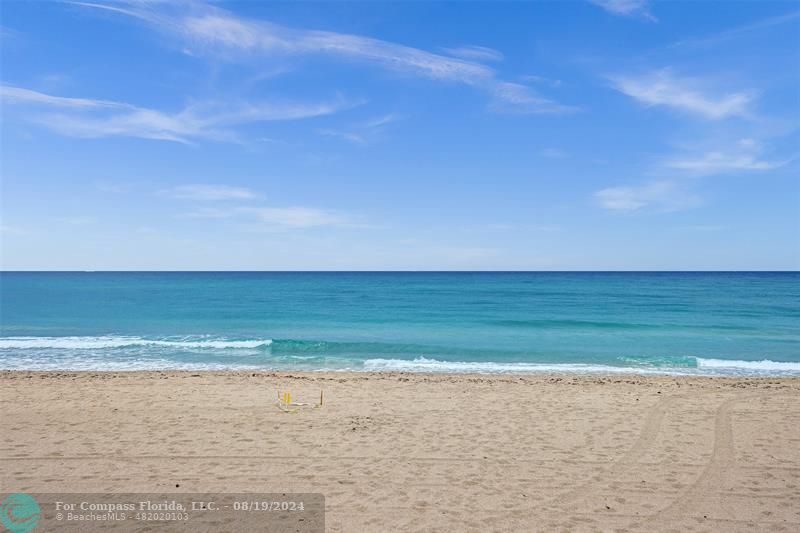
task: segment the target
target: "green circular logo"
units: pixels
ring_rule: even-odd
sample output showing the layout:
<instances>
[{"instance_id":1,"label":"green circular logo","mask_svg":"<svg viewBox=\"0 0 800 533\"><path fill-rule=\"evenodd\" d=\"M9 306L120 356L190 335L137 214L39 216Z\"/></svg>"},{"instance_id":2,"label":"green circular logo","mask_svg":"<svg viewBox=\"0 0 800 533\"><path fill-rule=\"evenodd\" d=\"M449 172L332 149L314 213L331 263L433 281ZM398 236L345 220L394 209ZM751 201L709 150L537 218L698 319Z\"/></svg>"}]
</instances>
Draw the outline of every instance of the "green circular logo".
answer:
<instances>
[{"instance_id":1,"label":"green circular logo","mask_svg":"<svg viewBox=\"0 0 800 533\"><path fill-rule=\"evenodd\" d=\"M7 530L13 533L26 533L35 528L40 518L40 508L36 500L28 494L20 493L12 493L0 502L0 520Z\"/></svg>"}]
</instances>

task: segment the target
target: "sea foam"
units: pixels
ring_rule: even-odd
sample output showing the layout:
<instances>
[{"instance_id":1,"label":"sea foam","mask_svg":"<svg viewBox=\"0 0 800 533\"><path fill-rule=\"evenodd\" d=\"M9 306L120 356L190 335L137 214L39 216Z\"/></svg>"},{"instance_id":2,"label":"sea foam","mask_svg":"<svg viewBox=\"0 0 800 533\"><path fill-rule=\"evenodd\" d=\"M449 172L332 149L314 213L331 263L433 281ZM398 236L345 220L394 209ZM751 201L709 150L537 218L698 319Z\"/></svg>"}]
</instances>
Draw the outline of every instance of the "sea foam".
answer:
<instances>
[{"instance_id":1,"label":"sea foam","mask_svg":"<svg viewBox=\"0 0 800 533\"><path fill-rule=\"evenodd\" d=\"M369 359L364 362L364 371L434 372L453 373L557 373L561 372L580 373L640 373L657 374L674 373L667 369L650 369L607 365L566 363L562 364L554 363L491 362L477 362L443 361L421 357L412 360L392 359Z\"/></svg>"},{"instance_id":2,"label":"sea foam","mask_svg":"<svg viewBox=\"0 0 800 533\"><path fill-rule=\"evenodd\" d=\"M51 349L76 350L118 348L133 346L163 346L181 348L201 349L205 348L216 349L252 349L271 345L272 339L248 340L229 340L192 337L188 338L149 339L135 336L70 336L68 337L6 337L0 338L0 349Z\"/></svg>"},{"instance_id":3,"label":"sea foam","mask_svg":"<svg viewBox=\"0 0 800 533\"><path fill-rule=\"evenodd\" d=\"M420 357L412 360L394 359L369 359L364 362L364 371L436 372L447 373L589 373L687 375L782 376L793 376L800 375L800 362L783 362L767 360L755 361L709 359L696 358L696 367L678 366L673 367L665 366L654 367L634 366L618 366L595 364L487 362L444 361Z\"/></svg>"},{"instance_id":4,"label":"sea foam","mask_svg":"<svg viewBox=\"0 0 800 533\"><path fill-rule=\"evenodd\" d=\"M757 361L730 360L697 358L697 366L701 369L738 369L759 372L769 373L779 372L800 374L800 362L783 362L768 360L766 359Z\"/></svg>"}]
</instances>

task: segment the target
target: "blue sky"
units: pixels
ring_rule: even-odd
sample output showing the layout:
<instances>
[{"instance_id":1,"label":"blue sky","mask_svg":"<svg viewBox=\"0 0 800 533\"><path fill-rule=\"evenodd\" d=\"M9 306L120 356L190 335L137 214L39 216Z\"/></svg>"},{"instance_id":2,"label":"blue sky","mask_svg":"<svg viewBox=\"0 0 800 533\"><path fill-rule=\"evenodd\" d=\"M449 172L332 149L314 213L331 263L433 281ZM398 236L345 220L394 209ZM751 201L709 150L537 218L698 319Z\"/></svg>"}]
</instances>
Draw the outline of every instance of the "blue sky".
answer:
<instances>
[{"instance_id":1,"label":"blue sky","mask_svg":"<svg viewBox=\"0 0 800 533\"><path fill-rule=\"evenodd\" d=\"M2 265L4 269L396 270L800 269L800 8L793 2L648 2L637 0L538 2L345 2L226 3L90 2L4 2L2 8Z\"/></svg>"}]
</instances>

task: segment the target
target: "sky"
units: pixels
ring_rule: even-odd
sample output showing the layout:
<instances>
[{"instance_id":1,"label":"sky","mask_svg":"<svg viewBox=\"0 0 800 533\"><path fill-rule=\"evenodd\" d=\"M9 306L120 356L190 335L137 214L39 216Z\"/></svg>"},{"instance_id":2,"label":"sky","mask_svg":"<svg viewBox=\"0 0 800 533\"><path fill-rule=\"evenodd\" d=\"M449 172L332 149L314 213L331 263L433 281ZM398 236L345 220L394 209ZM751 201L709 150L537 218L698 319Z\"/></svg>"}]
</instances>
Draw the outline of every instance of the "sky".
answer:
<instances>
[{"instance_id":1,"label":"sky","mask_svg":"<svg viewBox=\"0 0 800 533\"><path fill-rule=\"evenodd\" d=\"M4 270L798 270L800 261L800 9L796 2L650 2L643 0L524 2L109 2L4 2L0 5L2 206L0 260Z\"/></svg>"}]
</instances>

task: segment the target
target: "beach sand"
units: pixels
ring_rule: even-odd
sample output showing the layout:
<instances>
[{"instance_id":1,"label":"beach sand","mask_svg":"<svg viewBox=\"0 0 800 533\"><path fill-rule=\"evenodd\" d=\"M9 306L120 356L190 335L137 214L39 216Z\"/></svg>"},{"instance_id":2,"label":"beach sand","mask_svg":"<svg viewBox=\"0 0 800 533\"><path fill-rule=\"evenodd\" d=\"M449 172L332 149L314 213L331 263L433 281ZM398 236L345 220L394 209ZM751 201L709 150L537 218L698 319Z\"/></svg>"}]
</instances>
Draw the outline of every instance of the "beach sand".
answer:
<instances>
[{"instance_id":1,"label":"beach sand","mask_svg":"<svg viewBox=\"0 0 800 533\"><path fill-rule=\"evenodd\" d=\"M67 373L0 372L3 421L0 451L2 492L317 492L325 494L327 531L654 531L800 531L800 379L541 375L510 376L340 373L204 372ZM275 404L278 391L289 390L298 401L317 402L321 388L326 396L323 408L284 413Z\"/></svg>"}]
</instances>

